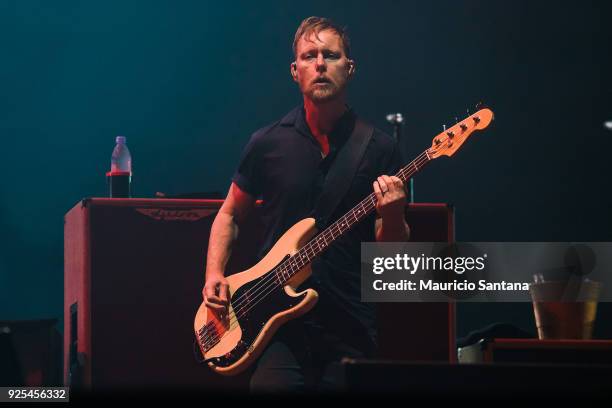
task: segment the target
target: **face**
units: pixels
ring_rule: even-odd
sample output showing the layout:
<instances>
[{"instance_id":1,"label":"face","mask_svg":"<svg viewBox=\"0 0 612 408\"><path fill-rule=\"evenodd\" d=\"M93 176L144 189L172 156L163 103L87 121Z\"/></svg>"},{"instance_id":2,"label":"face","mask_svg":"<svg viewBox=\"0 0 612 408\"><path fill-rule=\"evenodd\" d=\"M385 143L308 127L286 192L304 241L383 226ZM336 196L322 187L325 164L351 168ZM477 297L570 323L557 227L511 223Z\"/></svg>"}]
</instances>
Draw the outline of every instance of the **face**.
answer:
<instances>
[{"instance_id":1,"label":"face","mask_svg":"<svg viewBox=\"0 0 612 408\"><path fill-rule=\"evenodd\" d=\"M311 33L307 36L302 36L299 40L296 47L296 60L291 66L291 73L294 81L298 83L302 94L314 102L325 102L344 96L345 87L352 76L355 68L354 62L348 59L345 54L341 37L334 30L323 30L317 33Z\"/></svg>"}]
</instances>

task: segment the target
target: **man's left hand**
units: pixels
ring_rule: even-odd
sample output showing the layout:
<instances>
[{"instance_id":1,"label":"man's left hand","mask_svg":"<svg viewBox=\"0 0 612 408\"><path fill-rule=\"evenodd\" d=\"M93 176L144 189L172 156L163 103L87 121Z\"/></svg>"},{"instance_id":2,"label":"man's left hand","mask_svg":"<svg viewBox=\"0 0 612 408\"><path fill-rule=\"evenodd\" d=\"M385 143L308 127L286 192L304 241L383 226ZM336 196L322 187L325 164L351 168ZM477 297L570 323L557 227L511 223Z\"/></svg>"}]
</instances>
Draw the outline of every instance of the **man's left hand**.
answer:
<instances>
[{"instance_id":1,"label":"man's left hand","mask_svg":"<svg viewBox=\"0 0 612 408\"><path fill-rule=\"evenodd\" d=\"M382 218L397 219L403 218L403 213L406 202L406 194L402 180L394 176L381 175L373 184L374 190L377 199L376 208L377 212Z\"/></svg>"}]
</instances>

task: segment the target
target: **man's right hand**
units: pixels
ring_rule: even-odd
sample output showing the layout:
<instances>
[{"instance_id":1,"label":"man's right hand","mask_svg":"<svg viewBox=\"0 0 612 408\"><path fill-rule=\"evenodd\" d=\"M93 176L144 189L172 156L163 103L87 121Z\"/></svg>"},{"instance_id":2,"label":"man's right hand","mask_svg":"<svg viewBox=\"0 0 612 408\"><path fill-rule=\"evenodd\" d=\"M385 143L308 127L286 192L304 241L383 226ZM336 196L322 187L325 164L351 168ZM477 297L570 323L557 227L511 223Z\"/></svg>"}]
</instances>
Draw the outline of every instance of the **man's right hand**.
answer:
<instances>
[{"instance_id":1,"label":"man's right hand","mask_svg":"<svg viewBox=\"0 0 612 408\"><path fill-rule=\"evenodd\" d=\"M202 292L205 303L205 305L214 311L222 313L225 312L229 303L229 285L226 279L222 273L211 273L206 276L205 285Z\"/></svg>"},{"instance_id":2,"label":"man's right hand","mask_svg":"<svg viewBox=\"0 0 612 408\"><path fill-rule=\"evenodd\" d=\"M255 205L255 198L240 189L236 184L232 182L227 196L212 224L207 255L205 286L202 291L205 304L210 310L222 314L227 311L230 297L228 283L224 275L224 270L230 256L232 243L238 237L238 224L242 222L250 211Z\"/></svg>"}]
</instances>

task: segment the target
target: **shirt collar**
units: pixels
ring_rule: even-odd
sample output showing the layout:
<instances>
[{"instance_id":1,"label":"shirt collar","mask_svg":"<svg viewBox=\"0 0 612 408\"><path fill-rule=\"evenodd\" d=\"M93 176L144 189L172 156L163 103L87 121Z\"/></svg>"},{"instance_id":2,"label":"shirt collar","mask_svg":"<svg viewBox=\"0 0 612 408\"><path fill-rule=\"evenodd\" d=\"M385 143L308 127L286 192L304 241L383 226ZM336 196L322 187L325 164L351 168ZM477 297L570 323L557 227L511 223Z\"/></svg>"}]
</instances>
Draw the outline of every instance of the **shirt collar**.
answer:
<instances>
[{"instance_id":1,"label":"shirt collar","mask_svg":"<svg viewBox=\"0 0 612 408\"><path fill-rule=\"evenodd\" d=\"M349 106L347 106L347 110L339 120L329 136L332 141L341 143L352 133L356 119L356 115L353 109ZM281 119L280 124L282 126L290 127L291 126L295 127L298 132L308 137L313 137L305 118L305 111L303 106L298 106L291 111Z\"/></svg>"},{"instance_id":2,"label":"shirt collar","mask_svg":"<svg viewBox=\"0 0 612 408\"><path fill-rule=\"evenodd\" d=\"M300 112L303 108L302 106L298 106L285 115L281 120L280 123L281 126L293 126L295 123L297 117Z\"/></svg>"}]
</instances>

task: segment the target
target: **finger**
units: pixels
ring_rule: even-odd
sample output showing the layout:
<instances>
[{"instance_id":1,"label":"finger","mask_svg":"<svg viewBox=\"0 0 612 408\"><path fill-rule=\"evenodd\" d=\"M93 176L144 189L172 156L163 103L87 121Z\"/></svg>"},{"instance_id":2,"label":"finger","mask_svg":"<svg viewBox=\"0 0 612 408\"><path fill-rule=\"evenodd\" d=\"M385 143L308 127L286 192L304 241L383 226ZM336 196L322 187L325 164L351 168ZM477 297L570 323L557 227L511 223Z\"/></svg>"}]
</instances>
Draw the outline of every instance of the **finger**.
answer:
<instances>
[{"instance_id":1,"label":"finger","mask_svg":"<svg viewBox=\"0 0 612 408\"><path fill-rule=\"evenodd\" d=\"M405 192L404 187L402 180L396 177L390 177L388 184L390 186L390 190L395 193L399 193L402 194Z\"/></svg>"},{"instance_id":2,"label":"finger","mask_svg":"<svg viewBox=\"0 0 612 408\"><path fill-rule=\"evenodd\" d=\"M386 183L382 176L380 177L378 177L377 181L383 194L387 192L389 188Z\"/></svg>"},{"instance_id":3,"label":"finger","mask_svg":"<svg viewBox=\"0 0 612 408\"><path fill-rule=\"evenodd\" d=\"M205 298L211 298L216 297L216 289L215 291L216 286L217 285L210 282L206 284L204 290L205 294Z\"/></svg>"},{"instance_id":4,"label":"finger","mask_svg":"<svg viewBox=\"0 0 612 408\"><path fill-rule=\"evenodd\" d=\"M376 196L377 202L380 202L383 198L382 192L381 192L379 184L377 181L374 181L373 184L374 192Z\"/></svg>"},{"instance_id":5,"label":"finger","mask_svg":"<svg viewBox=\"0 0 612 408\"><path fill-rule=\"evenodd\" d=\"M403 181L399 178L398 177L394 177L394 182L397 188L403 191L405 191L405 185Z\"/></svg>"},{"instance_id":6,"label":"finger","mask_svg":"<svg viewBox=\"0 0 612 408\"><path fill-rule=\"evenodd\" d=\"M209 304L214 305L218 307L225 308L226 306L225 302L218 296L217 295L213 295L215 296L208 297L204 300Z\"/></svg>"},{"instance_id":7,"label":"finger","mask_svg":"<svg viewBox=\"0 0 612 408\"><path fill-rule=\"evenodd\" d=\"M210 299L206 299L205 301L205 305L209 308L215 311L224 311L226 308L226 306L224 305L212 302Z\"/></svg>"},{"instance_id":8,"label":"finger","mask_svg":"<svg viewBox=\"0 0 612 408\"><path fill-rule=\"evenodd\" d=\"M397 190L401 189L403 185L402 180L395 176L382 176L390 189L391 190Z\"/></svg>"},{"instance_id":9,"label":"finger","mask_svg":"<svg viewBox=\"0 0 612 408\"><path fill-rule=\"evenodd\" d=\"M395 176L391 176L390 179L392 184L394 184L396 186L403 186L403 182L402 181L399 177Z\"/></svg>"},{"instance_id":10,"label":"finger","mask_svg":"<svg viewBox=\"0 0 612 408\"><path fill-rule=\"evenodd\" d=\"M387 186L389 190L395 190L393 189L397 186L396 185L394 181L391 176L384 175L380 176L382 177Z\"/></svg>"},{"instance_id":11,"label":"finger","mask_svg":"<svg viewBox=\"0 0 612 408\"><path fill-rule=\"evenodd\" d=\"M226 283L221 283L219 289L219 297L222 303L226 305L228 303L229 295L229 285Z\"/></svg>"},{"instance_id":12,"label":"finger","mask_svg":"<svg viewBox=\"0 0 612 408\"><path fill-rule=\"evenodd\" d=\"M206 300L212 303L218 304L222 304L222 301L219 296L215 295L211 295L213 296L208 296L207 295Z\"/></svg>"}]
</instances>

